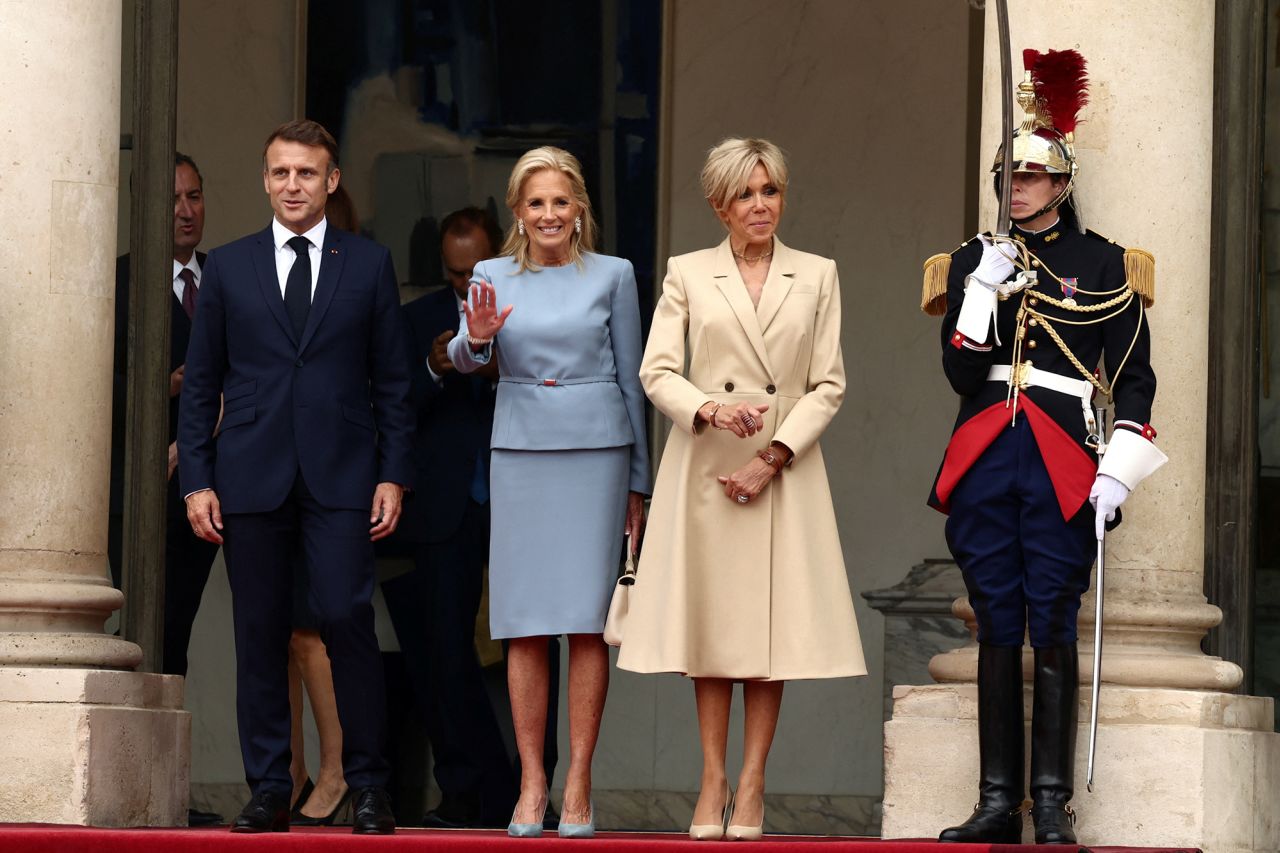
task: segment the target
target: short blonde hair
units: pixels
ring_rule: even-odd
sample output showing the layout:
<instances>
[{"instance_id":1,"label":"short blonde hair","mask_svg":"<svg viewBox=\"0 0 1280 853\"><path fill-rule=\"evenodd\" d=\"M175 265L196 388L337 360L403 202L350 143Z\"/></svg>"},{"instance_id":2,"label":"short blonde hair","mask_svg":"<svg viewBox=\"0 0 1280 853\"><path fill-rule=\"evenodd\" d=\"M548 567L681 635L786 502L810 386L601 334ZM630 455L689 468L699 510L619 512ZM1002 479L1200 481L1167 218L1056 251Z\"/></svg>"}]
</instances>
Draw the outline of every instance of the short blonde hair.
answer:
<instances>
[{"instance_id":1,"label":"short blonde hair","mask_svg":"<svg viewBox=\"0 0 1280 853\"><path fill-rule=\"evenodd\" d=\"M723 140L710 150L700 176L701 186L705 197L718 212L727 209L730 201L746 189L751 174L757 164L763 165L772 183L785 199L788 179L788 170L783 152L773 143L764 139L731 137Z\"/></svg>"},{"instance_id":2,"label":"short blonde hair","mask_svg":"<svg viewBox=\"0 0 1280 853\"><path fill-rule=\"evenodd\" d=\"M536 268L529 254L530 237L519 232L521 217L519 208L525 183L533 174L545 170L556 170L563 174L569 182L572 195L579 207L581 231L574 229L570 235L570 259L580 267L584 264L583 253L594 251L597 228L592 211L591 203L586 191L581 165L577 158L565 150L551 146L544 146L530 150L522 155L513 168L508 185L505 204L515 216L502 247L502 255L514 257L521 272Z\"/></svg>"}]
</instances>

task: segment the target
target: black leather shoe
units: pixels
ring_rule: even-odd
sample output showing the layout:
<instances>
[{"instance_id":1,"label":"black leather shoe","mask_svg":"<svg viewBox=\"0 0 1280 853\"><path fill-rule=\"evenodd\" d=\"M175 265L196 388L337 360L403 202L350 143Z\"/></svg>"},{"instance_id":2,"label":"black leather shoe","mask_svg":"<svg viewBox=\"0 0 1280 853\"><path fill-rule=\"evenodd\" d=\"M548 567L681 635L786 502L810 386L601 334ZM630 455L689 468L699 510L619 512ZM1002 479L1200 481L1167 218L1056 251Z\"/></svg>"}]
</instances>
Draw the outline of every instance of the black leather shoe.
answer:
<instances>
[{"instance_id":1,"label":"black leather shoe","mask_svg":"<svg viewBox=\"0 0 1280 853\"><path fill-rule=\"evenodd\" d=\"M202 811L195 809L188 809L188 827L207 826L211 826L223 824L224 820L221 814Z\"/></svg>"},{"instance_id":2,"label":"black leather shoe","mask_svg":"<svg viewBox=\"0 0 1280 853\"><path fill-rule=\"evenodd\" d=\"M1074 845L1078 844L1073 825L1075 818L1074 812L1068 804L1060 804L1038 803L1033 806L1031 812L1035 829L1035 844L1040 845L1069 844Z\"/></svg>"},{"instance_id":3,"label":"black leather shoe","mask_svg":"<svg viewBox=\"0 0 1280 853\"><path fill-rule=\"evenodd\" d=\"M284 832L289 831L289 805L287 796L269 792L260 792L255 794L232 823L231 831L241 833Z\"/></svg>"},{"instance_id":4,"label":"black leather shoe","mask_svg":"<svg viewBox=\"0 0 1280 853\"><path fill-rule=\"evenodd\" d=\"M388 793L382 787L367 787L356 792L353 822L353 834L393 834L395 830L395 820Z\"/></svg>"}]
</instances>

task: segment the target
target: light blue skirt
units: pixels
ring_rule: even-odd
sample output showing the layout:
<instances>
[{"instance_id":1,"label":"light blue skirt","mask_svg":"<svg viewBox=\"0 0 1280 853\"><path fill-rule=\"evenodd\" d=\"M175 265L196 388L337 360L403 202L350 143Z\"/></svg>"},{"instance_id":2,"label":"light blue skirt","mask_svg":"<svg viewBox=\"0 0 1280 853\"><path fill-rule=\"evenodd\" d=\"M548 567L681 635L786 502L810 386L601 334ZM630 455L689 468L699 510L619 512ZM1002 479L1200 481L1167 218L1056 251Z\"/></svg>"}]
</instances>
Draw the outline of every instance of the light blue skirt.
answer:
<instances>
[{"instance_id":1,"label":"light blue skirt","mask_svg":"<svg viewBox=\"0 0 1280 853\"><path fill-rule=\"evenodd\" d=\"M621 559L629 480L630 446L610 448L582 450L529 451L493 449L491 466L491 535L489 569L490 627L494 639L580 633L601 634Z\"/></svg>"}]
</instances>

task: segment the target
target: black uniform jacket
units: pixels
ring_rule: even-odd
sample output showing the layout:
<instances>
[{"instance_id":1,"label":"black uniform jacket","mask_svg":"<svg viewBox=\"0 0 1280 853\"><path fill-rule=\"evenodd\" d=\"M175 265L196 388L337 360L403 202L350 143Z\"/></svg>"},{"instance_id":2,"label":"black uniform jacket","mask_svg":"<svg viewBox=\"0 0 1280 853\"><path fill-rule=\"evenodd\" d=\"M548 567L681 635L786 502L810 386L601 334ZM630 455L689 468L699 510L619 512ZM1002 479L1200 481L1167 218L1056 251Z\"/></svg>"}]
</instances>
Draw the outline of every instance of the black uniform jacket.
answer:
<instances>
[{"instance_id":1,"label":"black uniform jacket","mask_svg":"<svg viewBox=\"0 0 1280 853\"><path fill-rule=\"evenodd\" d=\"M942 368L961 401L952 436L928 503L946 513L951 489L1013 417L1007 382L987 380L991 366L1012 364L1018 331L1018 310L1023 304L1045 315L1064 345L1089 372L1102 367L1104 384L1112 382L1114 427L1154 437L1149 421L1157 381L1150 363L1150 338L1141 298L1127 288L1123 248L1099 235L1061 226L1032 235L1014 229L1013 236L1027 246L1039 278L1035 287L998 302L994 333L980 346L956 332L967 276L976 268L984 248L980 240L969 241L953 252L947 286L947 309L941 326ZM1079 398L1040 386L1021 389L1018 417L1029 418L1065 516L1068 520L1084 505L1097 467L1097 453L1088 444L1089 431ZM1085 378L1044 326L1026 316L1021 361L1070 379ZM1099 312L1076 312L1050 305L1038 297L1044 293L1059 300L1069 295L1083 308L1129 294L1128 301ZM1063 292L1073 285L1078 289L1074 294Z\"/></svg>"}]
</instances>

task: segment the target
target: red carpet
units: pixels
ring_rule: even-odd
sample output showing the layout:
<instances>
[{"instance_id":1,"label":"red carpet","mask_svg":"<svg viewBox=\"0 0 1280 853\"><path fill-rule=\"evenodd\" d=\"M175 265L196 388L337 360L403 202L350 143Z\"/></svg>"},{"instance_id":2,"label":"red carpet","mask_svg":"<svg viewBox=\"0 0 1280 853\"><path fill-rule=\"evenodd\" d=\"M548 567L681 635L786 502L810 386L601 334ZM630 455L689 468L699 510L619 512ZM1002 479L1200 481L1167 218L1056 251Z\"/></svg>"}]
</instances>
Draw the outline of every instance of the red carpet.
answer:
<instances>
[{"instance_id":1,"label":"red carpet","mask_svg":"<svg viewBox=\"0 0 1280 853\"><path fill-rule=\"evenodd\" d=\"M706 853L710 842L694 842L682 834L606 832L590 840L559 839L552 833L540 839L511 839L499 831L402 829L392 836L353 836L348 828L299 828L287 833L264 835L232 834L225 828L173 829L108 829L39 825L0 825L0 850L4 853L221 853L225 851L253 851L257 853L376 850L380 853L522 853L557 850L578 853L633 853L660 849L669 853ZM1075 848L1056 846L987 845L939 845L933 840L892 840L778 835L760 842L771 853L817 853L813 847L820 844L822 853L1063 853ZM1088 853L1198 853L1191 848L1080 847ZM739 853L753 849L753 845L742 843L731 848Z\"/></svg>"}]
</instances>

